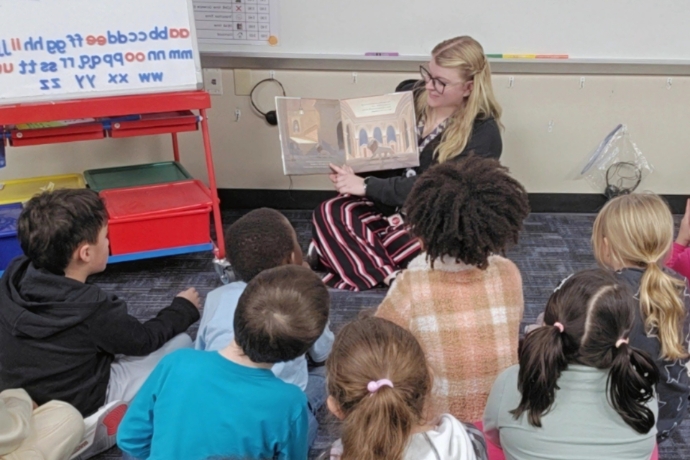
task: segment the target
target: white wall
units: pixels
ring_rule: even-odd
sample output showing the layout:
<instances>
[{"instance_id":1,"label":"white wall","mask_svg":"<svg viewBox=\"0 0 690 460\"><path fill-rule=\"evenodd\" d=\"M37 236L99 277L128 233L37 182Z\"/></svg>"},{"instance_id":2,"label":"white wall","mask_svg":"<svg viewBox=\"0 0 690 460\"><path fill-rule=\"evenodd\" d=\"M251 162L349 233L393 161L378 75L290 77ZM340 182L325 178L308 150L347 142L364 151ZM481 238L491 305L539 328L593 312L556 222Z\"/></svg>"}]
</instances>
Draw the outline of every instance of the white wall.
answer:
<instances>
[{"instance_id":1,"label":"white wall","mask_svg":"<svg viewBox=\"0 0 690 460\"><path fill-rule=\"evenodd\" d=\"M619 123L627 123L633 139L656 169L643 184L643 188L663 194L690 194L688 147L690 143L690 77L674 76L669 90L666 76L586 76L584 88L580 88L580 75L516 75L511 89L508 74L494 74L494 84L498 99L504 110L504 151L502 160L532 193L594 193L586 182L572 180L572 174L604 136ZM216 171L219 188L287 189L290 185L289 178L283 176L277 128L268 125L253 113L247 96L234 96L233 70L223 70L224 96L213 96L209 119ZM0 180L81 171L86 169L172 159L169 136L154 136L145 138L114 139L33 147L8 148L6 168L0 170ZM332 98L354 97L389 92L404 78L415 78L414 73L380 72L358 72L357 82L353 83L352 73L343 71L282 71L276 71L276 77L284 84L289 96ZM182 163L194 176L206 179L200 133L181 134ZM328 190L331 184L325 176L295 176L293 180L293 189ZM258 95L259 104L266 110L272 107L272 97L278 93L271 85L264 85ZM251 71L253 83L268 76L268 71ZM239 122L234 121L236 107L243 112Z\"/></svg>"},{"instance_id":2,"label":"white wall","mask_svg":"<svg viewBox=\"0 0 690 460\"><path fill-rule=\"evenodd\" d=\"M647 60L690 60L690 49L687 45L690 35L686 20L690 14L690 4L685 0L643 1L619 0L589 0L567 1L539 0L517 1L493 0L472 1L468 0L396 1L349 0L344 2L316 0L271 0L272 7L280 5L280 30L273 32L279 39L279 46L215 45L201 44L202 53L216 51L250 55L308 55L321 57L325 55L362 56L367 52L398 52L402 56L426 56L435 45L445 39L459 35L471 35L481 42L486 53L502 53L567 54L572 58L632 59Z\"/></svg>"}]
</instances>

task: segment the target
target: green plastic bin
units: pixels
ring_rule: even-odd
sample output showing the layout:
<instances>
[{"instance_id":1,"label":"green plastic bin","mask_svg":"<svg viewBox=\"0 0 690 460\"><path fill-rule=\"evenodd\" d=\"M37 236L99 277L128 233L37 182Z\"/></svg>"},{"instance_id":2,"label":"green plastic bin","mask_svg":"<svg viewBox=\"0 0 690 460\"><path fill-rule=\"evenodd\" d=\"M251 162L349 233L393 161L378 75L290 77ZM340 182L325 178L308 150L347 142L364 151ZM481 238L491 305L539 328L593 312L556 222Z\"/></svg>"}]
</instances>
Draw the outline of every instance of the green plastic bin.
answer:
<instances>
[{"instance_id":1,"label":"green plastic bin","mask_svg":"<svg viewBox=\"0 0 690 460\"><path fill-rule=\"evenodd\" d=\"M93 169L84 172L84 177L89 187L98 192L109 189L124 188L189 180L193 178L179 162L172 161L111 168Z\"/></svg>"}]
</instances>

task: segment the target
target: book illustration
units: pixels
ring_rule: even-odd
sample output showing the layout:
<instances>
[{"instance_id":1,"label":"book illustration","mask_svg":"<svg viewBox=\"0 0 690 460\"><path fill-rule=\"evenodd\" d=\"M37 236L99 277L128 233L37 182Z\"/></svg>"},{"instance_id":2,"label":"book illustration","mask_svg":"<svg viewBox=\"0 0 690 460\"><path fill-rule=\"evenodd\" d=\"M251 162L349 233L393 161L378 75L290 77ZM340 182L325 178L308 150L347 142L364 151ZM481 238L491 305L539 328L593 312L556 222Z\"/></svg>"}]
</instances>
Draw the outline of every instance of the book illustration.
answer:
<instances>
[{"instance_id":1,"label":"book illustration","mask_svg":"<svg viewBox=\"0 0 690 460\"><path fill-rule=\"evenodd\" d=\"M378 96L345 100L341 101L341 115L346 131L346 163L357 172L413 167L419 165L416 134L416 126L413 96L411 92L406 92Z\"/></svg>"},{"instance_id":2,"label":"book illustration","mask_svg":"<svg viewBox=\"0 0 690 460\"><path fill-rule=\"evenodd\" d=\"M419 165L413 95L409 92L337 101L339 100L310 99L277 97L276 102L284 170L285 175L300 174L326 174L331 172L329 163L340 165L347 164L357 172L414 167Z\"/></svg>"},{"instance_id":3,"label":"book illustration","mask_svg":"<svg viewBox=\"0 0 690 460\"><path fill-rule=\"evenodd\" d=\"M345 160L344 144L342 134L342 126L340 115L339 101L335 100L288 98L278 97L276 102L284 170L285 174L317 174L330 172L329 163L343 164Z\"/></svg>"}]
</instances>

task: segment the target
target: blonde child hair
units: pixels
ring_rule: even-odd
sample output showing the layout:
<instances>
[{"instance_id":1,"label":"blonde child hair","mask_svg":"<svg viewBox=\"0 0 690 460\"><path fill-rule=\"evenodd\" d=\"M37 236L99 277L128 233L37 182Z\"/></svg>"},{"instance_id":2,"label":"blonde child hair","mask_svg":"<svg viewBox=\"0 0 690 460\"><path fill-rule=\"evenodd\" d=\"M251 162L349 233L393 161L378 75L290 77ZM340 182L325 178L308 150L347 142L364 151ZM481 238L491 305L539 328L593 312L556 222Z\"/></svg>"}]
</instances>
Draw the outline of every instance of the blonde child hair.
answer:
<instances>
[{"instance_id":1,"label":"blonde child hair","mask_svg":"<svg viewBox=\"0 0 690 460\"><path fill-rule=\"evenodd\" d=\"M460 36L440 42L432 51L432 60L441 67L455 69L460 77L466 81L473 80L473 88L463 107L455 112L449 119L449 123L443 133L441 141L435 153L438 162L442 163L461 153L467 144L476 118L485 119L492 116L501 127L500 119L502 110L494 95L491 78L490 66L482 47L477 41L468 36ZM423 89L416 100L417 112L428 119L432 110L428 105L427 89Z\"/></svg>"},{"instance_id":2,"label":"blonde child hair","mask_svg":"<svg viewBox=\"0 0 690 460\"><path fill-rule=\"evenodd\" d=\"M391 322L380 318L368 317L353 321L344 327L336 338L326 365L329 396L328 408L343 420L342 431L343 453L340 460L401 460L413 429L425 422L425 403L432 386L432 380L422 348L410 332Z\"/></svg>"},{"instance_id":3,"label":"blonde child hair","mask_svg":"<svg viewBox=\"0 0 690 460\"><path fill-rule=\"evenodd\" d=\"M672 246L674 222L669 207L658 195L650 193L619 196L608 202L597 216L593 226L592 241L595 256L599 264L610 269L618 270L627 267L635 267L645 269L641 280L639 298L642 315L647 333L654 331L658 336L661 346L661 359L674 360L687 357L687 351L683 343L682 328L686 313L682 297L685 289L685 282L669 275L661 269Z\"/></svg>"}]
</instances>

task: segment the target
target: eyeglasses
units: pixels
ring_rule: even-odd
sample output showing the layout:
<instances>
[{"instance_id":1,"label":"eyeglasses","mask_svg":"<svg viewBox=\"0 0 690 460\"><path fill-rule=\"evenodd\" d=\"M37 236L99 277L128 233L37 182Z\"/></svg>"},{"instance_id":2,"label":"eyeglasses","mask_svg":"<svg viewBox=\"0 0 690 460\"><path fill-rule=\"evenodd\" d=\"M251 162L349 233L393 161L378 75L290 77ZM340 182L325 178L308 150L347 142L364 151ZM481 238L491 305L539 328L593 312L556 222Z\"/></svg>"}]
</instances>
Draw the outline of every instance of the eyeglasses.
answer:
<instances>
[{"instance_id":1,"label":"eyeglasses","mask_svg":"<svg viewBox=\"0 0 690 460\"><path fill-rule=\"evenodd\" d=\"M420 65L420 73L426 85L431 81L436 92L443 94L447 86L451 85L457 85L465 82L446 83L431 75L430 71L424 67L425 66Z\"/></svg>"}]
</instances>

